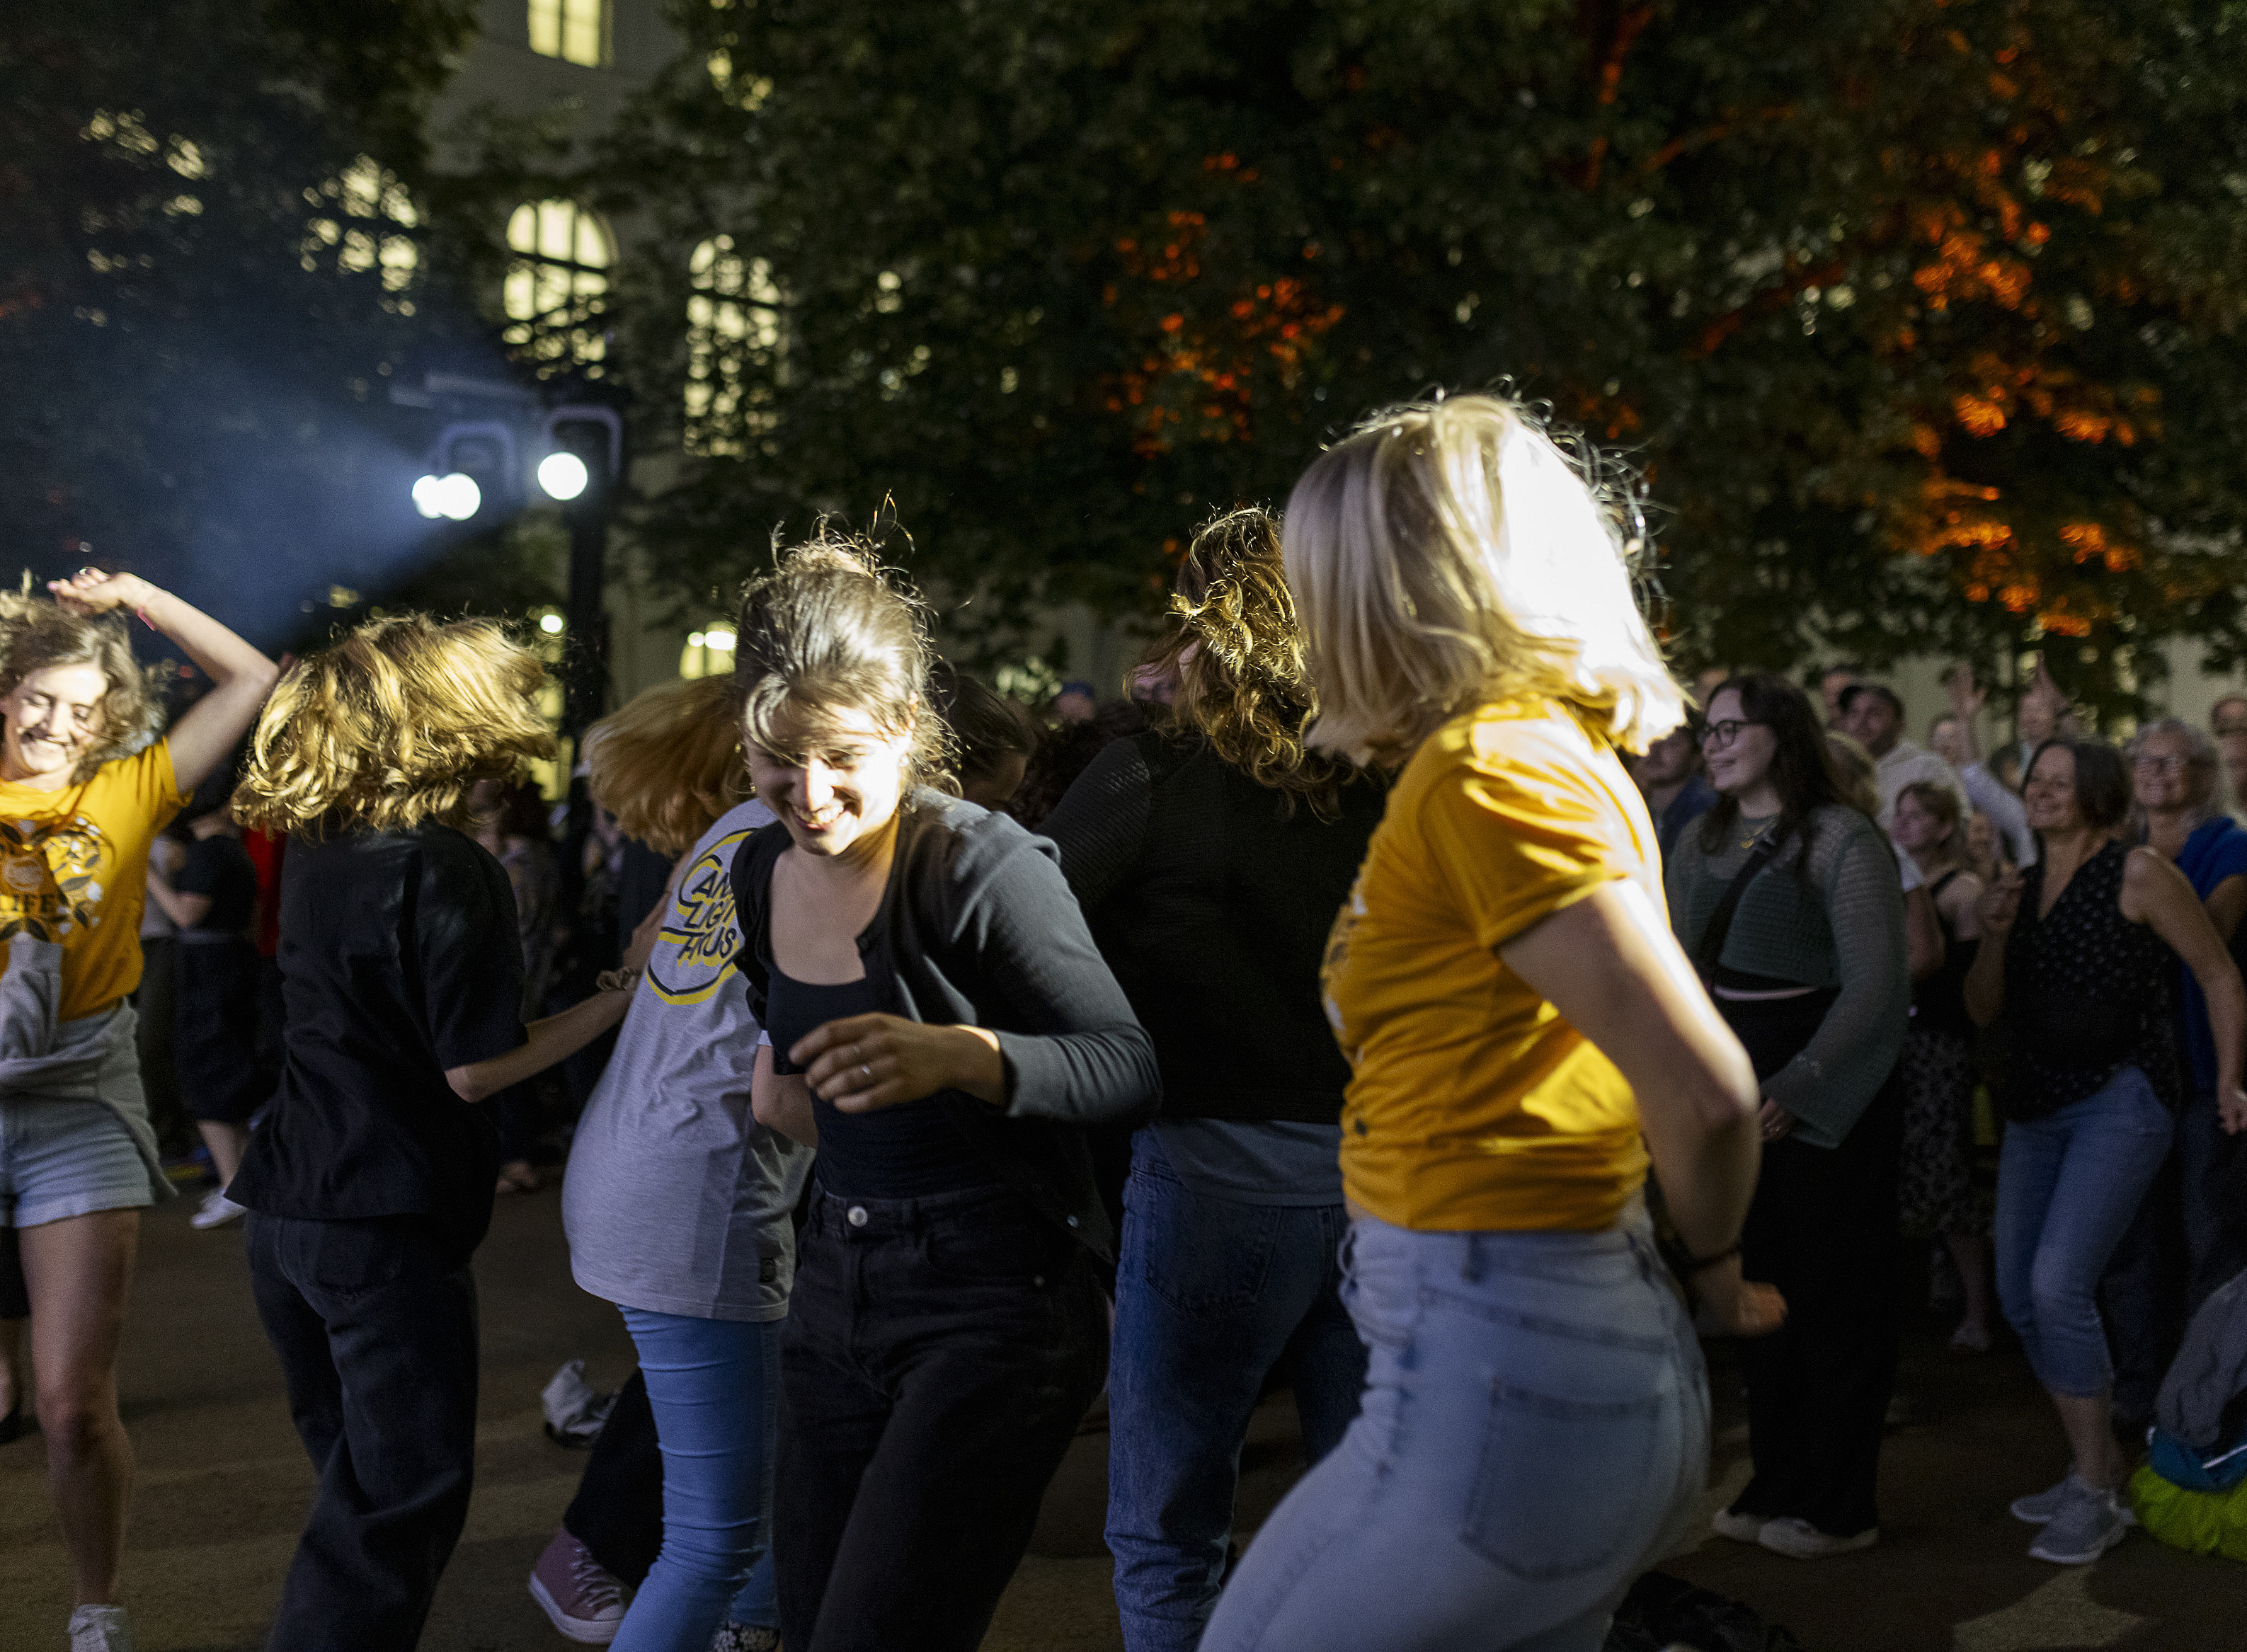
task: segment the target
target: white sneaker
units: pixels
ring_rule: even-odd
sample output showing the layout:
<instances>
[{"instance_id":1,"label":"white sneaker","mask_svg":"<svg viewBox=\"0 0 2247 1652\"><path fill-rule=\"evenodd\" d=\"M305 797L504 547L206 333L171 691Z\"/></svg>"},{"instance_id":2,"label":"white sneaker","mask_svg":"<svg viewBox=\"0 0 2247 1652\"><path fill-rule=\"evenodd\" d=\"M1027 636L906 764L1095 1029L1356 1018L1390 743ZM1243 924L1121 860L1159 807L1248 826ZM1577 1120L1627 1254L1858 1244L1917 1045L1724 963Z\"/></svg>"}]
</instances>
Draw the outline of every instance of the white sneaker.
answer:
<instances>
[{"instance_id":1,"label":"white sneaker","mask_svg":"<svg viewBox=\"0 0 2247 1652\"><path fill-rule=\"evenodd\" d=\"M71 1652L134 1652L134 1644L125 1609L113 1605L87 1605L76 1608L68 1622Z\"/></svg>"},{"instance_id":2,"label":"white sneaker","mask_svg":"<svg viewBox=\"0 0 2247 1652\"><path fill-rule=\"evenodd\" d=\"M1793 1558L1806 1560L1827 1558L1869 1547L1878 1541L1879 1531L1875 1526L1849 1536L1833 1536L1799 1518L1788 1517L1771 1520L1763 1526L1757 1541L1766 1549Z\"/></svg>"},{"instance_id":3,"label":"white sneaker","mask_svg":"<svg viewBox=\"0 0 2247 1652\"><path fill-rule=\"evenodd\" d=\"M191 1226L199 1230L209 1230L238 1219L246 1215L248 1208L231 1200L221 1189L210 1193L190 1220Z\"/></svg>"},{"instance_id":4,"label":"white sneaker","mask_svg":"<svg viewBox=\"0 0 2247 1652\"><path fill-rule=\"evenodd\" d=\"M1712 1518L1712 1527L1716 1533L1734 1540L1747 1543L1757 1543L1767 1521L1766 1517L1739 1512L1731 1509L1718 1511Z\"/></svg>"}]
</instances>

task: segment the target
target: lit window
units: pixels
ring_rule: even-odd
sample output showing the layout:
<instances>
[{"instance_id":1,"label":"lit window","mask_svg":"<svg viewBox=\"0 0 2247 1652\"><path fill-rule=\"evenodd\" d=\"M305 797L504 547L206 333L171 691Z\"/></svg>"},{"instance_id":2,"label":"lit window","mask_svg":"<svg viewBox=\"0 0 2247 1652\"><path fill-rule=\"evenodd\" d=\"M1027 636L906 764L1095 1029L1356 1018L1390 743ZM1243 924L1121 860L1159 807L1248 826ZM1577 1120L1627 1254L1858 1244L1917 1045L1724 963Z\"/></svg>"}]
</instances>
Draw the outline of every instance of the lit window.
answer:
<instances>
[{"instance_id":1,"label":"lit window","mask_svg":"<svg viewBox=\"0 0 2247 1652\"><path fill-rule=\"evenodd\" d=\"M687 377L684 393L687 447L703 454L739 454L744 434L760 434L772 427L770 404L773 385L782 381L780 296L765 260L743 257L730 236L719 236L698 244L690 261Z\"/></svg>"},{"instance_id":2,"label":"lit window","mask_svg":"<svg viewBox=\"0 0 2247 1652\"><path fill-rule=\"evenodd\" d=\"M338 269L354 273L377 271L386 293L399 294L412 287L418 271L419 249L409 232L418 227L419 213L400 181L368 156L361 155L343 174L303 193L305 201L315 209L300 245L300 263L310 272L331 258ZM407 316L414 312L410 299L386 300L386 304Z\"/></svg>"},{"instance_id":3,"label":"lit window","mask_svg":"<svg viewBox=\"0 0 2247 1652\"><path fill-rule=\"evenodd\" d=\"M529 36L533 51L588 67L603 67L609 60L609 8L605 0L529 0Z\"/></svg>"},{"instance_id":4,"label":"lit window","mask_svg":"<svg viewBox=\"0 0 2247 1652\"><path fill-rule=\"evenodd\" d=\"M680 657L680 675L688 680L731 673L734 668L736 637L731 625L721 625L691 634Z\"/></svg>"},{"instance_id":5,"label":"lit window","mask_svg":"<svg viewBox=\"0 0 2247 1652\"><path fill-rule=\"evenodd\" d=\"M556 200L520 205L510 216L507 239L512 253L502 289L503 307L510 324L502 336L542 368L578 364L596 376L606 350L603 314L614 251L610 236L598 217L568 201Z\"/></svg>"}]
</instances>

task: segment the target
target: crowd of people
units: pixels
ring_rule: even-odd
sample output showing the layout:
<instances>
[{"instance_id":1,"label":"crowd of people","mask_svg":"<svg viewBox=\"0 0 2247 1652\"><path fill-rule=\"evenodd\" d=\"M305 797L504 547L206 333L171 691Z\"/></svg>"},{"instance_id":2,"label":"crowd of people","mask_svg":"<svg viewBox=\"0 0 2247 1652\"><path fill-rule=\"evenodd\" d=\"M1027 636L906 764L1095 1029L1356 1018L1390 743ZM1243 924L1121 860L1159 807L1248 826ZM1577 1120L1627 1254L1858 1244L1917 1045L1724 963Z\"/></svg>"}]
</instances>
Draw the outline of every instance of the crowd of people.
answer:
<instances>
[{"instance_id":1,"label":"crowd of people","mask_svg":"<svg viewBox=\"0 0 2247 1652\"><path fill-rule=\"evenodd\" d=\"M2119 749L2087 734L2040 672L2021 695L2016 741L1981 756L1987 693L1960 667L1923 748L1892 686L1839 666L1804 686L1752 669L1678 683L1637 609L1622 541L1596 492L1520 406L1470 396L1389 410L1317 458L1278 515L1243 509L1206 523L1182 556L1164 628L1117 700L1069 682L1039 719L934 654L927 611L866 547L826 533L783 551L741 594L734 674L652 689L588 732L581 767L598 824L565 859L526 767L551 754L538 659L495 623L379 618L283 670L211 618L132 575L93 572L0 599L0 890L13 937L0 993L0 1356L24 1318L56 1508L75 1575L72 1652L128 1652L118 1571L132 1463L114 1380L140 1210L172 1192L147 1096L175 1094L216 1174L195 1225L244 1225L250 1287L318 1485L270 1632L272 1648L410 1649L467 1519L479 1375L474 1254L500 1194L536 1190L550 1123L568 1123L562 1215L577 1285L618 1307L639 1355L529 1590L563 1635L639 1652L971 1649L981 1642L1069 1441L1104 1403L1116 1601L1130 1652L1433 1647L1595 1652L1632 1579L1689 1535L1709 1478L1704 1335L1739 1338L1754 1471L1715 1530L1806 1562L1880 1541L1879 1472L1914 1238L1956 1282L1961 1356L1988 1353L2003 1314L2055 1407L2066 1476L2012 1504L2041 1560L2088 1564L2127 1529L2119 1491L2190 1314L2247 1265L2247 995L2233 950L2247 897L2247 836L2220 807L2247 762L2247 698L2218 706L2213 734L2163 718ZM1249 1416L1275 1381L1293 1388L1309 1468L1241 1555L1230 1541ZM166 732L124 627L137 612L212 684Z\"/></svg>"}]
</instances>

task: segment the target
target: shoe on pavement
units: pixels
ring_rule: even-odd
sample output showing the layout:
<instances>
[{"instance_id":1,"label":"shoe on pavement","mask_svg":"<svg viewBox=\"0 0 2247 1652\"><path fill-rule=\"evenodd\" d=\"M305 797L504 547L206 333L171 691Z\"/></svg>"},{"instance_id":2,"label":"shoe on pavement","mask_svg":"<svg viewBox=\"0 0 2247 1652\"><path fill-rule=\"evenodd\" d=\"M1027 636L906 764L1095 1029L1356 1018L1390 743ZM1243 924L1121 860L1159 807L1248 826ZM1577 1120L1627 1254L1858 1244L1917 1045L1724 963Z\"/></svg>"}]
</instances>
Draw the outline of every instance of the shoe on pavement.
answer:
<instances>
[{"instance_id":1,"label":"shoe on pavement","mask_svg":"<svg viewBox=\"0 0 2247 1652\"><path fill-rule=\"evenodd\" d=\"M710 1645L709 1652L779 1652L781 1644L777 1629L727 1621L721 1624Z\"/></svg>"},{"instance_id":2,"label":"shoe on pavement","mask_svg":"<svg viewBox=\"0 0 2247 1652\"><path fill-rule=\"evenodd\" d=\"M2077 1496L2096 1496L2096 1490L2072 1473L2043 1492L2024 1496L2012 1501L2009 1510L2016 1519L2032 1525L2046 1525L2056 1518L2069 1501ZM2136 1525L2135 1516L2126 1506L2121 1512L2127 1524Z\"/></svg>"},{"instance_id":3,"label":"shoe on pavement","mask_svg":"<svg viewBox=\"0 0 2247 1652\"><path fill-rule=\"evenodd\" d=\"M134 1643L125 1609L113 1605L83 1605L75 1608L68 1622L71 1652L134 1652Z\"/></svg>"},{"instance_id":4,"label":"shoe on pavement","mask_svg":"<svg viewBox=\"0 0 2247 1652\"><path fill-rule=\"evenodd\" d=\"M207 1197L199 1209L190 1219L191 1226L198 1230L209 1230L236 1220L246 1215L248 1208L231 1200L223 1191L215 1191Z\"/></svg>"},{"instance_id":5,"label":"shoe on pavement","mask_svg":"<svg viewBox=\"0 0 2247 1652\"><path fill-rule=\"evenodd\" d=\"M1718 1512L1712 1519L1712 1527L1718 1534L1740 1542L1757 1543L1767 1521L1766 1517L1742 1512L1732 1508Z\"/></svg>"},{"instance_id":6,"label":"shoe on pavement","mask_svg":"<svg viewBox=\"0 0 2247 1652\"><path fill-rule=\"evenodd\" d=\"M1850 1536L1836 1536L1825 1533L1806 1520L1788 1516L1765 1523L1757 1540L1766 1548L1793 1558L1806 1560L1827 1558L1869 1547L1878 1542L1879 1530L1875 1525Z\"/></svg>"},{"instance_id":7,"label":"shoe on pavement","mask_svg":"<svg viewBox=\"0 0 2247 1652\"><path fill-rule=\"evenodd\" d=\"M2061 1565L2081 1565L2092 1562L2126 1537L2133 1521L2112 1493L2077 1484L2080 1489L2066 1499L2029 1549L2031 1557Z\"/></svg>"},{"instance_id":8,"label":"shoe on pavement","mask_svg":"<svg viewBox=\"0 0 2247 1652\"><path fill-rule=\"evenodd\" d=\"M529 1592L561 1635L577 1642L606 1645L614 1640L625 1615L626 1605L623 1583L598 1562L585 1546L565 1530L558 1530L537 1561L529 1584Z\"/></svg>"}]
</instances>

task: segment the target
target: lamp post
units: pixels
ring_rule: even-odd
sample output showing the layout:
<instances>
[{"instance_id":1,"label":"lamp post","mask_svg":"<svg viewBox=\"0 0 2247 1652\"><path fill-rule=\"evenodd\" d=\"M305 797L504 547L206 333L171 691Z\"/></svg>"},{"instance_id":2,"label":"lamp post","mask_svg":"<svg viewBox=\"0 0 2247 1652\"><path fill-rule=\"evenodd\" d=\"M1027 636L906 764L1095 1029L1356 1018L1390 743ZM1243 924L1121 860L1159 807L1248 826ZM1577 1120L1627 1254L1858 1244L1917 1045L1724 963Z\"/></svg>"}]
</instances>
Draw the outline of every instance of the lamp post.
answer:
<instances>
[{"instance_id":1,"label":"lamp post","mask_svg":"<svg viewBox=\"0 0 2247 1652\"><path fill-rule=\"evenodd\" d=\"M547 452L536 470L540 488L560 503L570 535L567 608L570 645L565 658L563 734L570 741L574 762L585 729L604 712L609 674L609 632L604 590L608 534L623 467L623 422L614 409L593 404L570 404L550 410L543 422Z\"/></svg>"}]
</instances>

